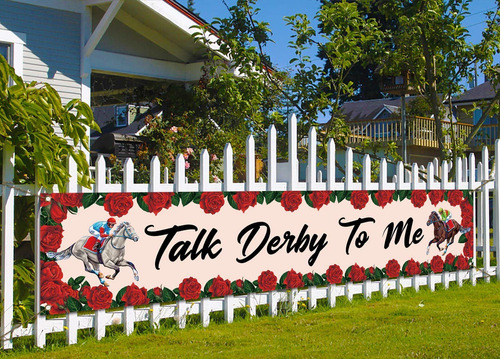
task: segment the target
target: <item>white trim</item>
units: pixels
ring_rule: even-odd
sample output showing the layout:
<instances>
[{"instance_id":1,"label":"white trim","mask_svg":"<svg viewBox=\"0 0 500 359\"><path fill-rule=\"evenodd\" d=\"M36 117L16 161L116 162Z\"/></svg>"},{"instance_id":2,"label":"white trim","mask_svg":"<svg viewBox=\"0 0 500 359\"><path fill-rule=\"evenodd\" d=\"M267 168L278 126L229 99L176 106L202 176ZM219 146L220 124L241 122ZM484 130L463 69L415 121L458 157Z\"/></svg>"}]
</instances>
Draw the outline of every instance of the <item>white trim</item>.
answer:
<instances>
[{"instance_id":1,"label":"white trim","mask_svg":"<svg viewBox=\"0 0 500 359\"><path fill-rule=\"evenodd\" d=\"M80 13L84 10L84 6L80 0L9 0L11 1L31 5L50 8L66 11Z\"/></svg>"},{"instance_id":2,"label":"white trim","mask_svg":"<svg viewBox=\"0 0 500 359\"><path fill-rule=\"evenodd\" d=\"M89 57L92 53L98 44L102 37L120 9L124 2L124 0L113 0L113 1L107 10L92 34L86 43L83 50L84 56Z\"/></svg>"},{"instance_id":3,"label":"white trim","mask_svg":"<svg viewBox=\"0 0 500 359\"><path fill-rule=\"evenodd\" d=\"M187 64L173 62L139 57L103 51L95 50L91 57L91 65L93 70L111 73L122 74L157 79L164 79L187 82L199 80L202 74L201 72L202 62Z\"/></svg>"},{"instance_id":4,"label":"white trim","mask_svg":"<svg viewBox=\"0 0 500 359\"><path fill-rule=\"evenodd\" d=\"M383 108L374 116L374 119L377 119L379 115L380 116L383 112L384 111L388 111L390 115L391 114L395 112L393 111L384 104Z\"/></svg>"},{"instance_id":5,"label":"white trim","mask_svg":"<svg viewBox=\"0 0 500 359\"><path fill-rule=\"evenodd\" d=\"M14 69L17 75L23 77L23 58L24 46L26 43L26 34L17 32L13 32L8 30L4 30L0 29L0 42L6 43L10 44L12 48L11 52L12 58L11 62Z\"/></svg>"}]
</instances>

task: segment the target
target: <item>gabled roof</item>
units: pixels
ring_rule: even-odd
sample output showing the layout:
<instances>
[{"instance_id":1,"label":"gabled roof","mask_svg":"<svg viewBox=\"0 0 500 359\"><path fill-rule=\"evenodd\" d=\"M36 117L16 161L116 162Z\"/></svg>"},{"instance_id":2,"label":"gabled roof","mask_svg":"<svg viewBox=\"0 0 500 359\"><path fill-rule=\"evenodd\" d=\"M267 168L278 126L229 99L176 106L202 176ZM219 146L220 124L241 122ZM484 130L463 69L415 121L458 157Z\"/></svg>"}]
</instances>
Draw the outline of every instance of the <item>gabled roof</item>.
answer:
<instances>
[{"instance_id":1,"label":"gabled roof","mask_svg":"<svg viewBox=\"0 0 500 359\"><path fill-rule=\"evenodd\" d=\"M390 98L345 102L341 107L341 111L346 117L346 121L368 120L376 118L380 114L383 109L387 109L392 112L395 112L395 109L401 107L401 100L399 96L395 98Z\"/></svg>"},{"instance_id":2,"label":"gabled roof","mask_svg":"<svg viewBox=\"0 0 500 359\"><path fill-rule=\"evenodd\" d=\"M495 90L492 85L488 80L482 84L475 87L467 91L461 95L456 97L453 101L454 104L460 104L476 102L483 100L489 100L495 98Z\"/></svg>"}]
</instances>

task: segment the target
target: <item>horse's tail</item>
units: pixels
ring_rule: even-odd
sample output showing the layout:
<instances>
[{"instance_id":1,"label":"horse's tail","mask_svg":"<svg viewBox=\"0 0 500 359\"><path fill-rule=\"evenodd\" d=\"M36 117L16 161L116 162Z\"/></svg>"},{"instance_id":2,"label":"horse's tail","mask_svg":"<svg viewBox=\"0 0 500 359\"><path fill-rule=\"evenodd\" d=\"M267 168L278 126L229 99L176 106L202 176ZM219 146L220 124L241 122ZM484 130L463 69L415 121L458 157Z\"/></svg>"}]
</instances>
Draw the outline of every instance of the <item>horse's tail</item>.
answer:
<instances>
[{"instance_id":1,"label":"horse's tail","mask_svg":"<svg viewBox=\"0 0 500 359\"><path fill-rule=\"evenodd\" d=\"M68 259L72 254L72 249L73 245L71 245L71 246L64 250L60 252L47 252L47 256L49 259L62 260Z\"/></svg>"},{"instance_id":2,"label":"horse's tail","mask_svg":"<svg viewBox=\"0 0 500 359\"><path fill-rule=\"evenodd\" d=\"M468 233L471 229L472 228L466 228L462 226L460 226L459 231L464 234L464 233Z\"/></svg>"}]
</instances>

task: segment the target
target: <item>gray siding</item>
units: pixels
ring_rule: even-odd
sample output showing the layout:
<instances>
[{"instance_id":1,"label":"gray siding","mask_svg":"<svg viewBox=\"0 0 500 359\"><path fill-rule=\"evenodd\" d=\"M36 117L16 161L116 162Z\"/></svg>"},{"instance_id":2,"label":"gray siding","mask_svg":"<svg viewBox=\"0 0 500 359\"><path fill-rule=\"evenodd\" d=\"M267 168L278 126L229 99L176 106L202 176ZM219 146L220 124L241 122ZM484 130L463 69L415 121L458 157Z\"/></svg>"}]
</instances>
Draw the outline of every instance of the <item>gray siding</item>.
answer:
<instances>
[{"instance_id":1,"label":"gray siding","mask_svg":"<svg viewBox=\"0 0 500 359\"><path fill-rule=\"evenodd\" d=\"M25 33L27 42L24 48L24 81L32 81L47 82L58 91L64 104L73 98L81 98L80 60L80 14L18 3L7 0L0 0L0 29L6 29L11 31Z\"/></svg>"}]
</instances>

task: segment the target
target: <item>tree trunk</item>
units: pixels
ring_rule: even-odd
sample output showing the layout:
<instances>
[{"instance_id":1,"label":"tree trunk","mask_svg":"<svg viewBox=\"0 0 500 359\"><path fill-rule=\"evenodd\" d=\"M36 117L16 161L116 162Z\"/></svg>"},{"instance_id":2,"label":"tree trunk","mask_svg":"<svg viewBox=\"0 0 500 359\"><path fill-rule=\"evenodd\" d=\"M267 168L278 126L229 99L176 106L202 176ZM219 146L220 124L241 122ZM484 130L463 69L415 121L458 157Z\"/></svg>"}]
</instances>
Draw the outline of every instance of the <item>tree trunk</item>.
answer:
<instances>
[{"instance_id":1,"label":"tree trunk","mask_svg":"<svg viewBox=\"0 0 500 359\"><path fill-rule=\"evenodd\" d=\"M431 53L428 44L423 28L421 34L421 39L426 66L425 76L427 84L428 97L431 103L432 111L433 112L436 125L436 135L438 143L440 154L441 160L445 159L444 158L445 152L443 140L443 135L441 119L439 111L439 103L437 89L437 85L435 73L435 66L434 57Z\"/></svg>"}]
</instances>

